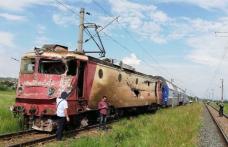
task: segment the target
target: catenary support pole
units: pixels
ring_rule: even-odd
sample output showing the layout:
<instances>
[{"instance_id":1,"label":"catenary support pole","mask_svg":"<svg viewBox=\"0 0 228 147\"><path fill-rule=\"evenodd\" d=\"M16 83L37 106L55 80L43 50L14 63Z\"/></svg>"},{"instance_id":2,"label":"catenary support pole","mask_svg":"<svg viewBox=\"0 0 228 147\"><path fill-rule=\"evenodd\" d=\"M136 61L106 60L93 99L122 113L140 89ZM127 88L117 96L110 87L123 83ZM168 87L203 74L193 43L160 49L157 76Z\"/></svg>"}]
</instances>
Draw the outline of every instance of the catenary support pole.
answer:
<instances>
[{"instance_id":1,"label":"catenary support pole","mask_svg":"<svg viewBox=\"0 0 228 147\"><path fill-rule=\"evenodd\" d=\"M80 20L79 31L78 38L79 36L78 41L78 47L76 51L79 52L83 53L83 37L84 25L84 21L85 9L83 8L81 8L80 13Z\"/></svg>"}]
</instances>

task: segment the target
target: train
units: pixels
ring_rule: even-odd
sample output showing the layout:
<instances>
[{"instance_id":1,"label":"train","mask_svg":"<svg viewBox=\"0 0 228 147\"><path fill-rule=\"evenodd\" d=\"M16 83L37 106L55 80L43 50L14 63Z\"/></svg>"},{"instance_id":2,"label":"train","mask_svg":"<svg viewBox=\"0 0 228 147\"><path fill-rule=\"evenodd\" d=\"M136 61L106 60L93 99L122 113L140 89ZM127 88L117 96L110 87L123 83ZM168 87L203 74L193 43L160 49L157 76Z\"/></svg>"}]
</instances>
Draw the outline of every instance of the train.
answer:
<instances>
[{"instance_id":1,"label":"train","mask_svg":"<svg viewBox=\"0 0 228 147\"><path fill-rule=\"evenodd\" d=\"M179 87L172 82L168 80L163 77L159 76L155 76L153 77L159 80L163 82L161 82L162 84L162 106L165 107L181 105L184 105L188 103L189 101L188 95L186 94L186 90L184 90Z\"/></svg>"},{"instance_id":2,"label":"train","mask_svg":"<svg viewBox=\"0 0 228 147\"><path fill-rule=\"evenodd\" d=\"M34 51L26 53L22 56L21 61L20 70L16 92L16 97L15 104L12 108L13 113L23 115L25 125L30 128L37 130L50 132L56 129L57 122L56 109L56 98L60 96L63 91L66 91L69 95L67 99L68 105L68 113L71 118L70 124L71 123L78 126L92 122L97 120L98 115L98 111L97 107L98 103L103 96L107 96L110 105L109 114L115 116L121 115L127 111L137 111L144 110L149 111L158 109L160 107L176 106L177 105L185 104L189 101L184 91L179 88L171 82L160 76L148 75L137 71L132 67L121 62L115 64L113 60L107 59L102 60L77 51L69 51L67 47L56 44L47 44L39 48L34 47ZM84 12L80 12L82 15ZM82 31L78 34L82 34Z\"/></svg>"},{"instance_id":3,"label":"train","mask_svg":"<svg viewBox=\"0 0 228 147\"><path fill-rule=\"evenodd\" d=\"M125 109L146 108L151 109L161 107L181 105L187 103L187 95L176 86L167 80L160 76L147 75L136 71L132 68L130 68L122 63L117 65L108 60L101 60L90 56L79 54L72 51L68 51L68 48L60 45L44 45L42 48L42 52L37 53L36 51L27 53L21 58L21 65L16 94L16 102L13 109L15 114L22 113L27 123L31 124L33 129L45 131L52 131L56 126L56 98L59 97L62 91L66 91L69 93L68 102L69 107L68 112L71 117L76 117L75 120L79 114L83 119L89 114L94 115L97 110L97 104L104 95L108 97L108 100L114 110L120 112Z\"/></svg>"}]
</instances>

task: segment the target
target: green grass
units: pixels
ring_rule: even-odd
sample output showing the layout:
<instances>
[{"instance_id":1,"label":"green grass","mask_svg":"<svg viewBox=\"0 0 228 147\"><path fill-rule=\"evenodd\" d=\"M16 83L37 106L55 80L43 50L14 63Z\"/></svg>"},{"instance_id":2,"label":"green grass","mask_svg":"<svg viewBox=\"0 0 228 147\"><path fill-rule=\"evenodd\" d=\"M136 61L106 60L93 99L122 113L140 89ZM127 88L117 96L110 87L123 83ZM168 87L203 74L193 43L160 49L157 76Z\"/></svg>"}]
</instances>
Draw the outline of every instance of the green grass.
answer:
<instances>
[{"instance_id":1,"label":"green grass","mask_svg":"<svg viewBox=\"0 0 228 147\"><path fill-rule=\"evenodd\" d=\"M76 140L72 139L68 139L65 141L57 144L53 143L47 146L72 146L82 147L86 146L91 147L107 147L105 146L113 147L117 146L124 147L162 147L181 147L179 146L188 147L197 146L198 140L198 136L201 125L202 104L192 104L190 105L173 108L158 110L155 114L147 114L141 115L131 120L124 119L114 124L109 132L105 133L99 133L99 135L82 137Z\"/></svg>"},{"instance_id":2,"label":"green grass","mask_svg":"<svg viewBox=\"0 0 228 147\"><path fill-rule=\"evenodd\" d=\"M20 124L20 120L18 118L14 118L13 115L9 109L9 107L15 103L15 91L9 90L7 91L0 91L0 123L0 134L11 132L13 132L17 131L21 129Z\"/></svg>"},{"instance_id":3,"label":"green grass","mask_svg":"<svg viewBox=\"0 0 228 147\"><path fill-rule=\"evenodd\" d=\"M228 103L224 103L224 113L228 115Z\"/></svg>"}]
</instances>

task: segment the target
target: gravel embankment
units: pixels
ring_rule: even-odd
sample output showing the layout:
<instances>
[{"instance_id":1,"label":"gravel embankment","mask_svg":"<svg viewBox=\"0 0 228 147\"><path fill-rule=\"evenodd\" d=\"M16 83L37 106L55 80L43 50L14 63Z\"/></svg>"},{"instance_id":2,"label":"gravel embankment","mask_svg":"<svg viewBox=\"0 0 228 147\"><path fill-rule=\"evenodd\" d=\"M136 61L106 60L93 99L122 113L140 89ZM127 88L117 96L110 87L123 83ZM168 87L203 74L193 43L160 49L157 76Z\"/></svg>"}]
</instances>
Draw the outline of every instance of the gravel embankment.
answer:
<instances>
[{"instance_id":1,"label":"gravel embankment","mask_svg":"<svg viewBox=\"0 0 228 147\"><path fill-rule=\"evenodd\" d=\"M208 111L205 106L202 116L203 118L202 127L200 133L200 139L199 146L202 147L227 147L227 146L222 137L217 127L214 123Z\"/></svg>"}]
</instances>

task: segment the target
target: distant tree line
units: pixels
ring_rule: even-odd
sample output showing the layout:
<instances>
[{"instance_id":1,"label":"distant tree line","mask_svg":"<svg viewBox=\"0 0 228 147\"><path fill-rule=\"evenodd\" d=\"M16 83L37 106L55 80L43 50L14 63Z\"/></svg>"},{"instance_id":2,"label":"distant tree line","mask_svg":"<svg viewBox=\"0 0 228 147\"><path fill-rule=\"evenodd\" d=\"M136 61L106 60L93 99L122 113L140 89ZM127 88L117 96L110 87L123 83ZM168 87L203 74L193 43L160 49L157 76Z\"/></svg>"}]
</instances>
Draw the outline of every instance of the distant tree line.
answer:
<instances>
[{"instance_id":1,"label":"distant tree line","mask_svg":"<svg viewBox=\"0 0 228 147\"><path fill-rule=\"evenodd\" d=\"M17 85L17 79L13 78L0 78L0 90L2 91L11 90L15 90Z\"/></svg>"}]
</instances>

